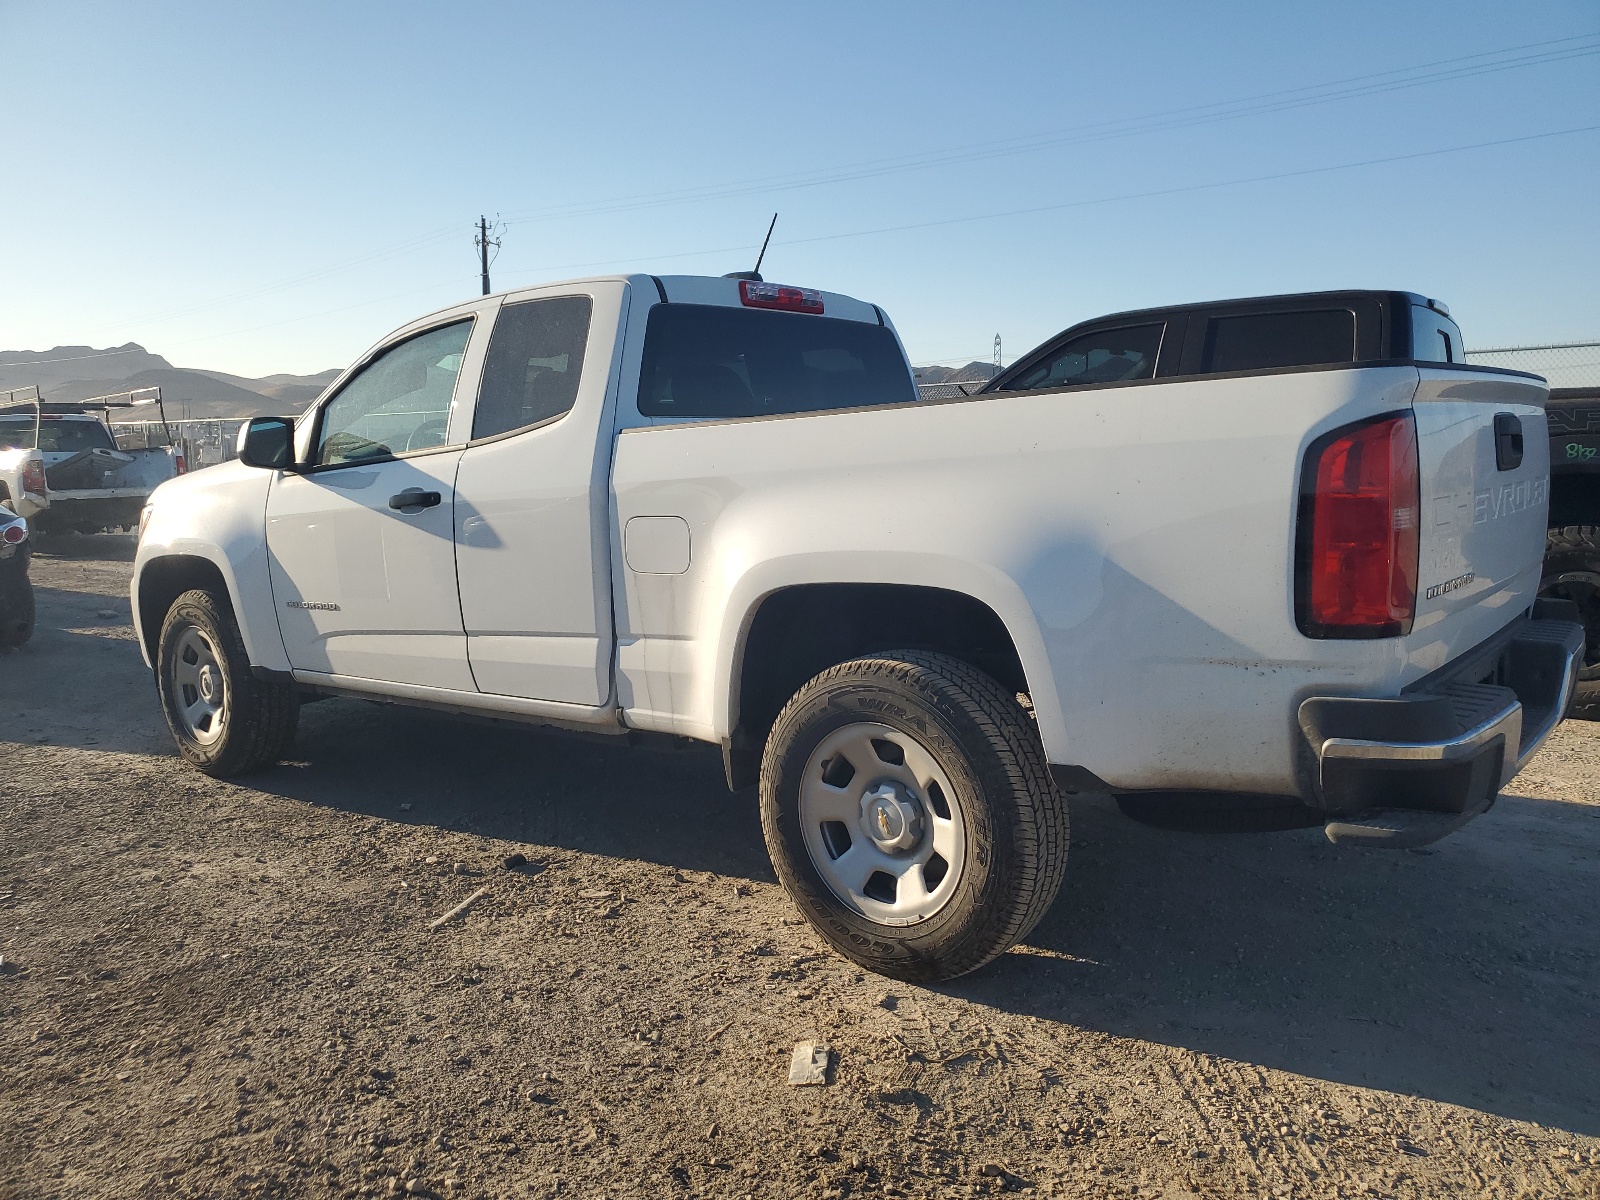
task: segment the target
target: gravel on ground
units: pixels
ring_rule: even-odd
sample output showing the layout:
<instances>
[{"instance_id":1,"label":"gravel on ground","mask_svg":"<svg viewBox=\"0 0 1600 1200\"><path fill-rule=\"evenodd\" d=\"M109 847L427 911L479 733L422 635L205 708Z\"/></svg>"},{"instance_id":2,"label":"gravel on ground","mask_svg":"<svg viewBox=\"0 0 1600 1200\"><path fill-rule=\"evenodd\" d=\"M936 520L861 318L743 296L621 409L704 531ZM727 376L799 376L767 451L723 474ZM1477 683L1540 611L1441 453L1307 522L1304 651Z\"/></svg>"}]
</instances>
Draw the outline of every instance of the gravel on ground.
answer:
<instances>
[{"instance_id":1,"label":"gravel on ground","mask_svg":"<svg viewBox=\"0 0 1600 1200\"><path fill-rule=\"evenodd\" d=\"M1331 847L1317 829L1254 835L1177 834L1129 822L1106 796L1074 797L1072 859L1062 897L1026 944L975 975L931 989L871 977L827 951L773 881L751 792L727 794L715 749L638 747L339 698L306 707L293 761L248 779L219 783L176 759L128 621L131 538L61 538L35 559L40 624L33 642L0 663L0 1197L792 1197L897 1196L1600 1197L1600 723L1568 721L1488 815L1422 852L1365 852ZM826 1044L825 1083L789 1085L796 1044Z\"/></svg>"}]
</instances>

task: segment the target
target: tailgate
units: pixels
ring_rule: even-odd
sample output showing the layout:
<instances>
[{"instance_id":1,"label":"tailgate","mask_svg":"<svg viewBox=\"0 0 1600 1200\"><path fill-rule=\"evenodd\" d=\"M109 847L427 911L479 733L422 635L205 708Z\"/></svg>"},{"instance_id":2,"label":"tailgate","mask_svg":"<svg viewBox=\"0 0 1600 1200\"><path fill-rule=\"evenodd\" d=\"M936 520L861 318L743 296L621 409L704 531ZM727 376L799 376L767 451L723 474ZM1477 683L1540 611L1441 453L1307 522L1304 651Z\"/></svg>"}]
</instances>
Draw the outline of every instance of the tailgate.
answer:
<instances>
[{"instance_id":1,"label":"tailgate","mask_svg":"<svg viewBox=\"0 0 1600 1200\"><path fill-rule=\"evenodd\" d=\"M1416 622L1411 637L1412 665L1434 669L1491 636L1531 605L1539 586L1549 494L1549 445L1543 404L1548 393L1543 381L1532 377L1422 367L1414 405L1418 436L1421 495L1421 528ZM1500 433L1521 432L1521 462L1508 447L1497 451L1497 418Z\"/></svg>"}]
</instances>

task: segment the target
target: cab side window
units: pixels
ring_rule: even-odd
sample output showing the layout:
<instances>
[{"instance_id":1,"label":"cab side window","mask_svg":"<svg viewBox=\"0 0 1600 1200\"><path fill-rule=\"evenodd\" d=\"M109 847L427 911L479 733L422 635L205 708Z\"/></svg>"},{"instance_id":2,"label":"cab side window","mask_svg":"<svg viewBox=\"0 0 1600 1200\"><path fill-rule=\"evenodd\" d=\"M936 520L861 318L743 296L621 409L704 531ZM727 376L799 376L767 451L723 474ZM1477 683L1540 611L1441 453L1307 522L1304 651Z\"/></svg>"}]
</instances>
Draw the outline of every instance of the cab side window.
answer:
<instances>
[{"instance_id":1,"label":"cab side window","mask_svg":"<svg viewBox=\"0 0 1600 1200\"><path fill-rule=\"evenodd\" d=\"M1207 332L1202 372L1216 373L1354 362L1356 347L1356 321L1354 312L1345 309L1292 312L1277 312L1212 318Z\"/></svg>"},{"instance_id":2,"label":"cab side window","mask_svg":"<svg viewBox=\"0 0 1600 1200\"><path fill-rule=\"evenodd\" d=\"M320 465L333 465L387 458L444 444L453 393L472 326L471 318L418 334L382 352L328 401L322 414L316 461Z\"/></svg>"},{"instance_id":3,"label":"cab side window","mask_svg":"<svg viewBox=\"0 0 1600 1200\"><path fill-rule=\"evenodd\" d=\"M1453 320L1431 309L1415 305L1411 306L1413 335L1413 358L1419 361L1450 363L1462 361L1462 349L1461 332Z\"/></svg>"},{"instance_id":4,"label":"cab side window","mask_svg":"<svg viewBox=\"0 0 1600 1200\"><path fill-rule=\"evenodd\" d=\"M1037 390L1088 384L1148 379L1153 377L1164 328L1162 322L1097 331L1080 336L1054 349L1044 358L1005 385L1005 390Z\"/></svg>"},{"instance_id":5,"label":"cab side window","mask_svg":"<svg viewBox=\"0 0 1600 1200\"><path fill-rule=\"evenodd\" d=\"M575 402L581 374L593 304L587 295L536 300L506 305L499 312L489 346L473 421L472 439L482 439L536 425L564 415Z\"/></svg>"}]
</instances>

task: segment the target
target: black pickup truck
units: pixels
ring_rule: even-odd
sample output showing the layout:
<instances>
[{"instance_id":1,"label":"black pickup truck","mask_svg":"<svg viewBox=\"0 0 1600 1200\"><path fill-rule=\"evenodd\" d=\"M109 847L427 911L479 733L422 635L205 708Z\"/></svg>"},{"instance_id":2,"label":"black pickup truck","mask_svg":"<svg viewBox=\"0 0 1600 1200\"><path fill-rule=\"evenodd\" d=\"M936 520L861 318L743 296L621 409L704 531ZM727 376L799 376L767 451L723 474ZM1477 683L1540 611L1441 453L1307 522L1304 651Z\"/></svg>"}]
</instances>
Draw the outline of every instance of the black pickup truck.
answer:
<instances>
[{"instance_id":1,"label":"black pickup truck","mask_svg":"<svg viewBox=\"0 0 1600 1200\"><path fill-rule=\"evenodd\" d=\"M1551 447L1551 487L1543 595L1573 600L1579 607L1588 637L1585 661L1574 705L1584 716L1600 717L1600 387L1553 389L1546 409Z\"/></svg>"}]
</instances>

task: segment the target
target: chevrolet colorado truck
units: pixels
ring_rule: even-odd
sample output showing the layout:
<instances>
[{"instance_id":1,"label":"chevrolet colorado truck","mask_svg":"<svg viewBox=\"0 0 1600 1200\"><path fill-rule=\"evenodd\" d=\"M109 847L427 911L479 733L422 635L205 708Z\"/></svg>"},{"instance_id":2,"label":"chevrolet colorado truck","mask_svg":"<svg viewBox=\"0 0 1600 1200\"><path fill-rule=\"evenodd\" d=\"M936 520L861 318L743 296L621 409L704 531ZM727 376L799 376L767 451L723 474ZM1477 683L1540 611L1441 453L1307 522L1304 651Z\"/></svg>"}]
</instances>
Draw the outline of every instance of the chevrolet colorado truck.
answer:
<instances>
[{"instance_id":1,"label":"chevrolet colorado truck","mask_svg":"<svg viewBox=\"0 0 1600 1200\"><path fill-rule=\"evenodd\" d=\"M138 636L181 755L219 777L264 767L285 755L307 696L342 695L619 735L645 731L720 744L730 787L758 784L762 829L780 879L824 938L856 962L899 979L943 979L978 968L1025 936L1054 900L1066 866L1070 790L1286 796L1320 811L1337 842L1417 846L1482 813L1568 708L1583 642L1570 602L1537 599L1549 476L1542 379L1454 362L1459 333L1440 307L1404 293L1331 293L1129 313L1077 327L1031 354L980 395L921 402L896 331L877 305L758 279L632 275L551 285L482 298L415 321L374 346L298 419L257 417L240 430L239 459L164 483L145 510L131 591Z\"/></svg>"}]
</instances>

